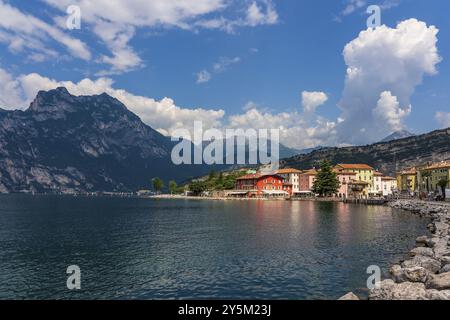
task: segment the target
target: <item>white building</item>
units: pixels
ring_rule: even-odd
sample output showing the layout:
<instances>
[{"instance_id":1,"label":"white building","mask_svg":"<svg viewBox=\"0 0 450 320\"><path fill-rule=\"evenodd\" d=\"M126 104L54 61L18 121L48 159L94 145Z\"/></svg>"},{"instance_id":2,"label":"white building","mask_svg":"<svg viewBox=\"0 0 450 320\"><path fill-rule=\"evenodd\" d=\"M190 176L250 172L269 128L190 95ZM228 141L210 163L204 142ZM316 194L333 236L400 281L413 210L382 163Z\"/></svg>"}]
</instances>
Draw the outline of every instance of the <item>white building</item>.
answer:
<instances>
[{"instance_id":1,"label":"white building","mask_svg":"<svg viewBox=\"0 0 450 320\"><path fill-rule=\"evenodd\" d=\"M375 171L373 177L373 181L371 187L369 191L369 194L373 196L381 196L383 192L383 188L382 183L383 174L379 172Z\"/></svg>"},{"instance_id":2,"label":"white building","mask_svg":"<svg viewBox=\"0 0 450 320\"><path fill-rule=\"evenodd\" d=\"M292 193L294 194L299 192L300 190L300 175L302 171L290 168L286 168L288 169L282 169L278 170L277 174L285 179L285 182L292 184Z\"/></svg>"},{"instance_id":3,"label":"white building","mask_svg":"<svg viewBox=\"0 0 450 320\"><path fill-rule=\"evenodd\" d=\"M384 176L381 178L382 182L382 186L383 196L387 196L391 195L396 191L397 191L398 186L397 185L397 181L396 179L391 177Z\"/></svg>"}]
</instances>

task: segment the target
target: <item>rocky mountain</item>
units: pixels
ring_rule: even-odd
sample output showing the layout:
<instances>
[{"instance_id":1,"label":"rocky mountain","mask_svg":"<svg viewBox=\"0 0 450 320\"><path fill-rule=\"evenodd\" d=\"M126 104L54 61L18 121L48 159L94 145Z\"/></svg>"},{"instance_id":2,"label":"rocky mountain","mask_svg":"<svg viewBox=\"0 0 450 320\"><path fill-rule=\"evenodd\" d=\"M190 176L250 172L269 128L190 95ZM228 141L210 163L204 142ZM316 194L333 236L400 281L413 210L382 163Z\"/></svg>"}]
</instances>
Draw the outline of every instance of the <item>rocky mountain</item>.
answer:
<instances>
[{"instance_id":1,"label":"rocky mountain","mask_svg":"<svg viewBox=\"0 0 450 320\"><path fill-rule=\"evenodd\" d=\"M41 91L26 111L10 111L0 110L0 193L29 191L40 192L61 191L65 192L80 191L129 191L149 187L151 178L158 176L166 180L176 178L181 180L206 173L207 168L199 166L176 166L172 164L170 157L173 144L169 139L146 125L120 102L106 94L94 96L72 96L64 87L46 92Z\"/></svg>"},{"instance_id":2,"label":"rocky mountain","mask_svg":"<svg viewBox=\"0 0 450 320\"><path fill-rule=\"evenodd\" d=\"M425 134L387 142L382 142L371 145L339 148L324 148L305 155L300 155L283 160L281 165L285 167L293 167L299 169L307 169L313 167L318 167L319 163L322 159L327 159L334 163L366 163L386 174L392 175L396 172L404 168L430 162L442 161L450 159L450 128L448 129L440 130Z\"/></svg>"},{"instance_id":3,"label":"rocky mountain","mask_svg":"<svg viewBox=\"0 0 450 320\"><path fill-rule=\"evenodd\" d=\"M405 138L408 138L414 136L414 134L406 130L399 130L401 131L397 131L391 134L379 142L388 142Z\"/></svg>"}]
</instances>

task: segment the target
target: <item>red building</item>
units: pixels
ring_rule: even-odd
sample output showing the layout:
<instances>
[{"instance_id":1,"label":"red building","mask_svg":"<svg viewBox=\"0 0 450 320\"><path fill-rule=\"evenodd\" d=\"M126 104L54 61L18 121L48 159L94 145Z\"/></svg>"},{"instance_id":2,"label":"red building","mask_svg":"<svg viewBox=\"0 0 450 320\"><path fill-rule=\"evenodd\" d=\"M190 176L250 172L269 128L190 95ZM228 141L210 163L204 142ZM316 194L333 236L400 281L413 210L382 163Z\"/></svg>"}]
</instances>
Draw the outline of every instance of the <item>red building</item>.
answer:
<instances>
[{"instance_id":1,"label":"red building","mask_svg":"<svg viewBox=\"0 0 450 320\"><path fill-rule=\"evenodd\" d=\"M250 197L278 197L283 196L287 197L292 195L292 184L285 181L283 177L275 174L271 175L254 174L250 174L241 177L237 179L236 184L237 194Z\"/></svg>"}]
</instances>

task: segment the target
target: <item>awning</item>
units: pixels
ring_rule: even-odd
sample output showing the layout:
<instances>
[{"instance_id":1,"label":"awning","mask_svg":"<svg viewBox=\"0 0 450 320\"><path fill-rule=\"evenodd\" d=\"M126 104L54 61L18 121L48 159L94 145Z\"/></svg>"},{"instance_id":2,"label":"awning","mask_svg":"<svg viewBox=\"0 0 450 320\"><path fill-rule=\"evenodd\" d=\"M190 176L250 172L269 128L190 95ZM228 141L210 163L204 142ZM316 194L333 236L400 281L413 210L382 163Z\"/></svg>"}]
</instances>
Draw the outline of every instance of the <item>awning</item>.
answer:
<instances>
[{"instance_id":1,"label":"awning","mask_svg":"<svg viewBox=\"0 0 450 320\"><path fill-rule=\"evenodd\" d=\"M270 195L289 195L289 193L285 191L279 190L263 190L264 193Z\"/></svg>"},{"instance_id":2,"label":"awning","mask_svg":"<svg viewBox=\"0 0 450 320\"><path fill-rule=\"evenodd\" d=\"M243 195L249 193L249 191L230 191L232 192L227 192L227 195Z\"/></svg>"}]
</instances>

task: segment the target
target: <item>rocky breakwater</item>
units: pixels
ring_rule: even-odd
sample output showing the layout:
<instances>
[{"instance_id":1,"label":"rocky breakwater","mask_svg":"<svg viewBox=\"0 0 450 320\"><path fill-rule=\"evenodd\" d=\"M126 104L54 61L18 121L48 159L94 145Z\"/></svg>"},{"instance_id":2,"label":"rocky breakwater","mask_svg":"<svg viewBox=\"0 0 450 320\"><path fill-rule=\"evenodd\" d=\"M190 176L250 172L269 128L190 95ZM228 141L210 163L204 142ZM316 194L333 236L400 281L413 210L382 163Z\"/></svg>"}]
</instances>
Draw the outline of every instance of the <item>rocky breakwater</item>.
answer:
<instances>
[{"instance_id":1,"label":"rocky breakwater","mask_svg":"<svg viewBox=\"0 0 450 320\"><path fill-rule=\"evenodd\" d=\"M414 200L398 200L389 203L389 206L399 209L407 210L414 214L431 218L431 223L427 226L432 236L421 236L416 239L416 247L410 251L407 259L397 265L393 265L390 270L392 279L381 281L377 287L369 292L369 300L450 300L450 204L446 203L432 203ZM341 298L343 300L348 300L348 295Z\"/></svg>"}]
</instances>

